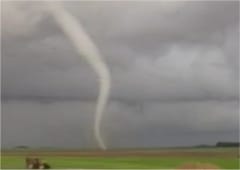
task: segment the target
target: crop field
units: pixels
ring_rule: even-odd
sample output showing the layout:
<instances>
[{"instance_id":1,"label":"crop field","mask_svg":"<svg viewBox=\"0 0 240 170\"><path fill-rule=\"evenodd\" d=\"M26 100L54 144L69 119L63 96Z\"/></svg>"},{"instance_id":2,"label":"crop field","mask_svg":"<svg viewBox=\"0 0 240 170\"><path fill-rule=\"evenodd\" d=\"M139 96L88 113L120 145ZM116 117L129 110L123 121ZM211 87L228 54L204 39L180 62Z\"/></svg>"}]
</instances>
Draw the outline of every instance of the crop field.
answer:
<instances>
[{"instance_id":1,"label":"crop field","mask_svg":"<svg viewBox=\"0 0 240 170\"><path fill-rule=\"evenodd\" d=\"M211 164L215 165L221 169L239 169L239 148L182 148L176 149L161 149L139 150L122 150L100 151L91 151L69 150L8 150L2 151L1 162L1 169L24 169L25 157L28 156L37 157L47 162L55 169L76 169L87 168L92 169L96 168L101 169L148 169L172 169L177 168L183 164L188 163L193 164L197 164L201 163L206 164Z\"/></svg>"}]
</instances>

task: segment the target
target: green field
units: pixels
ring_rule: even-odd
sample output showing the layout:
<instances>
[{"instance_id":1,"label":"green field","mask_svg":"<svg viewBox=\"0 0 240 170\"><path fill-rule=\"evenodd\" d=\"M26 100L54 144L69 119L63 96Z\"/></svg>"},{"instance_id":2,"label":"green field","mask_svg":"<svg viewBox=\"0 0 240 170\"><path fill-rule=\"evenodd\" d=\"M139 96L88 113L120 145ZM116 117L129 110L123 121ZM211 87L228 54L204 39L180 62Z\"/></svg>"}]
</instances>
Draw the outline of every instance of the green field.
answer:
<instances>
[{"instance_id":1,"label":"green field","mask_svg":"<svg viewBox=\"0 0 240 170\"><path fill-rule=\"evenodd\" d=\"M24 168L24 162L25 156L29 155L33 155L47 161L54 169L71 168L87 168L92 169L96 168L103 169L112 169L116 168L123 169L141 169L146 168L165 169L173 169L186 162L191 163L208 163L216 165L223 169L239 169L239 160L238 149L236 148L234 149L183 149L179 150L175 149L152 151L140 151L142 152L130 151L132 152L126 151L104 152L104 153L89 151L91 152L83 151L85 152L77 151L3 151L1 159L2 163L2 169L19 169ZM178 155L182 153L182 156Z\"/></svg>"}]
</instances>

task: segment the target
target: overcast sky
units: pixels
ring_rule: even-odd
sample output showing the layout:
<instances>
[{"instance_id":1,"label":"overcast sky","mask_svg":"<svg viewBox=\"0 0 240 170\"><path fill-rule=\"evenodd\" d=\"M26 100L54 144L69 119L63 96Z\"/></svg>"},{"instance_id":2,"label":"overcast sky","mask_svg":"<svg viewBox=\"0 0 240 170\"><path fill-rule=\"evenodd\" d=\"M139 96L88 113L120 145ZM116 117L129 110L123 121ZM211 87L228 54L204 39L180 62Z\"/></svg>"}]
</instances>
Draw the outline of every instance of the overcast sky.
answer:
<instances>
[{"instance_id":1,"label":"overcast sky","mask_svg":"<svg viewBox=\"0 0 240 170\"><path fill-rule=\"evenodd\" d=\"M108 147L152 147L207 144L213 144L218 141L237 141L239 131L239 95L238 91L239 75L239 2L163 2L121 2L65 2L64 5L68 11L78 19L97 45L111 71L112 83L110 100L104 114L101 130ZM41 2L2 2L2 31L1 35L2 49L2 147L9 147L19 145L69 147L96 147L93 131L94 114L98 89L97 76L84 59L79 57L74 48Z\"/></svg>"}]
</instances>

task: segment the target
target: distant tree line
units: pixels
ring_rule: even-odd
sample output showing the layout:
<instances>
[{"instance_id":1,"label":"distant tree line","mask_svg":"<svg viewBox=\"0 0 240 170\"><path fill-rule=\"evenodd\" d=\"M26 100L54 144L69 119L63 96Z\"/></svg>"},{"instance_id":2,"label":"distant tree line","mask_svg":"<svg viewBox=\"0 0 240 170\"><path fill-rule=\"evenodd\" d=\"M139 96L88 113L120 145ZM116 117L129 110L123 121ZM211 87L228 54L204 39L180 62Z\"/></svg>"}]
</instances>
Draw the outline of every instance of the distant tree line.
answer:
<instances>
[{"instance_id":1,"label":"distant tree line","mask_svg":"<svg viewBox=\"0 0 240 170\"><path fill-rule=\"evenodd\" d=\"M15 147L17 149L28 149L29 147L24 145L20 145Z\"/></svg>"},{"instance_id":2,"label":"distant tree line","mask_svg":"<svg viewBox=\"0 0 240 170\"><path fill-rule=\"evenodd\" d=\"M216 145L216 147L239 147L240 145L240 143L238 142L217 142Z\"/></svg>"}]
</instances>

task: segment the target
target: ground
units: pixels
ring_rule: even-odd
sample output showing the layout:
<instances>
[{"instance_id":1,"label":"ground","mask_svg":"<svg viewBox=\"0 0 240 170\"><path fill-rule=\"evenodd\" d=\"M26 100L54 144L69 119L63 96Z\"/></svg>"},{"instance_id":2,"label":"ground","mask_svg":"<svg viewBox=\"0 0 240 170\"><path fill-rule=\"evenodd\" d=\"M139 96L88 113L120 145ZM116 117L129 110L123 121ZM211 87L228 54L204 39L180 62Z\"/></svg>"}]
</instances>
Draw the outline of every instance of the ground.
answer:
<instances>
[{"instance_id":1,"label":"ground","mask_svg":"<svg viewBox=\"0 0 240 170\"><path fill-rule=\"evenodd\" d=\"M138 149L131 150L127 150L95 151L66 150L6 150L2 151L1 164L1 169L17 169L24 168L25 158L27 156L33 156L38 157L48 162L54 169L69 168L79 168L97 168L101 169L108 168L115 169L113 168L134 169L153 168L166 169L175 168L180 166L186 163L204 163L216 165L220 168L225 169L239 169L239 148L173 148L171 149L162 149L136 150Z\"/></svg>"}]
</instances>

